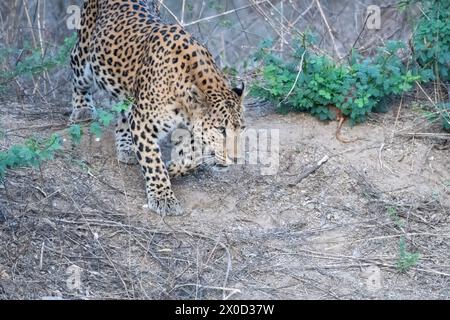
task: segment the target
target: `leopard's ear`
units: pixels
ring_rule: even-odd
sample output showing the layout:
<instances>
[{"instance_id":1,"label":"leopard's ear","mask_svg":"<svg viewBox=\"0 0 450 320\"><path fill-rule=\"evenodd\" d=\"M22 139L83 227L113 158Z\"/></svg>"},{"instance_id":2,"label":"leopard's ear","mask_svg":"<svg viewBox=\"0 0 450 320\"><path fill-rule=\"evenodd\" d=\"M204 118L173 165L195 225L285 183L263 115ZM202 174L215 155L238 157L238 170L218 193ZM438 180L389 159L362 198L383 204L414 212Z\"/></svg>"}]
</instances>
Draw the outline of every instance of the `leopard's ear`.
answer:
<instances>
[{"instance_id":1,"label":"leopard's ear","mask_svg":"<svg viewBox=\"0 0 450 320\"><path fill-rule=\"evenodd\" d=\"M241 88L236 88L238 87L231 89L238 95L236 96L240 97L242 101L242 99L244 95L245 88L245 84L246 83L242 82Z\"/></svg>"}]
</instances>

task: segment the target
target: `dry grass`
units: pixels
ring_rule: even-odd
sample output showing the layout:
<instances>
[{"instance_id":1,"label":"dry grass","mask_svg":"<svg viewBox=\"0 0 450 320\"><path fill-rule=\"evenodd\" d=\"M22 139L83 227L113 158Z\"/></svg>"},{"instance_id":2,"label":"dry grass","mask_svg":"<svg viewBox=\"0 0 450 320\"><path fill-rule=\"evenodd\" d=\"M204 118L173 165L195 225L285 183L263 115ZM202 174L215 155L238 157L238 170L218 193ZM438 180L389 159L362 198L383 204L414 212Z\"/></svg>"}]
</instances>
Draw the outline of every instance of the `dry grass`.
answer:
<instances>
[{"instance_id":1,"label":"dry grass","mask_svg":"<svg viewBox=\"0 0 450 320\"><path fill-rule=\"evenodd\" d=\"M377 185L389 172L379 165L380 144L369 141L343 147L334 141L335 151L306 138L309 133L317 132L315 120L308 117L280 117L253 105L249 109L250 124L255 126L296 123L308 128L294 145L288 144L282 147L282 168L277 176L259 176L258 170L250 166L234 168L231 173L201 172L175 182L175 187L189 213L187 217L162 219L142 209L145 198L138 168L119 165L115 162L112 138L108 136L99 144L87 136L80 147L70 150L39 170L22 170L11 172L0 194L0 270L0 297L4 299L37 299L53 297L68 299L118 298L123 299L218 299L226 298L311 299L411 298L416 299L447 299L450 275L448 187L427 180L428 192L421 192L419 187L399 184L385 190ZM8 121L11 131L17 125L24 136L28 136L27 126L42 127L38 133L47 134L48 120L39 116L28 118L27 113L48 114L57 109L24 105L22 114L14 116L17 122ZM396 172L400 169L394 164L401 155L391 151L400 148L407 154L406 145L415 148L422 142L396 137L382 152L382 162ZM420 260L405 274L397 269L400 238L405 238L409 252L420 252ZM330 155L330 160L314 173L294 186L299 174L326 154ZM445 143L433 142L435 146L428 152L438 160L448 151ZM81 284L78 290L67 285L74 269L79 268ZM384 116L358 128L362 131L370 130L377 120L392 123L393 116ZM369 285L370 272L380 275L380 287ZM332 139L334 127L318 124ZM66 118L64 112L53 114L55 124ZM8 136L8 142L19 141L20 137ZM417 172L430 173L426 165ZM370 159L375 162L369 167L363 163ZM419 183L421 175L414 173L414 180Z\"/></svg>"}]
</instances>

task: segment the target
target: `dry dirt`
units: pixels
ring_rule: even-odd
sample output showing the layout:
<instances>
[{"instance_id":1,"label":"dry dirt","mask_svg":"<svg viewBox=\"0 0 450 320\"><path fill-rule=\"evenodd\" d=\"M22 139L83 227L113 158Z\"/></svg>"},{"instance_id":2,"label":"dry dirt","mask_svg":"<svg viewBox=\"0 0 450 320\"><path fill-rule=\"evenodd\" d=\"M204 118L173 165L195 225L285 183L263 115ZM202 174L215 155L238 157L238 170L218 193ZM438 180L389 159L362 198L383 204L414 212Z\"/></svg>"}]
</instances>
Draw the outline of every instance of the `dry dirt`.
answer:
<instances>
[{"instance_id":1,"label":"dry dirt","mask_svg":"<svg viewBox=\"0 0 450 320\"><path fill-rule=\"evenodd\" d=\"M396 132L410 133L427 127L413 108L404 105L397 120L396 108L386 114L375 114L365 123L352 128L346 125L343 130L343 136L360 138L356 143L342 144L335 139L336 122L323 123L305 114L279 115L269 105L253 104L246 109L249 128L280 129L280 166L277 175L263 176L258 165L237 165L225 172L208 169L173 181L174 190L184 206L187 216L162 218L142 208L145 201L144 184L138 167L119 164L116 160L112 132L107 132L101 142L86 136L79 147L70 148L40 169L23 169L10 172L4 185L0 187L0 299L71 299L117 298L170 299L450 299L450 226L450 145L446 139L392 135ZM4 147L33 133L46 135L67 120L69 110L52 105L38 106L9 104L1 106L1 127L8 135L0 142ZM314 173L295 185L296 178L308 167L328 155L331 159ZM398 266L398 261L407 262L405 254L419 253L419 260L402 273ZM406 244L402 259L401 238Z\"/></svg>"}]
</instances>

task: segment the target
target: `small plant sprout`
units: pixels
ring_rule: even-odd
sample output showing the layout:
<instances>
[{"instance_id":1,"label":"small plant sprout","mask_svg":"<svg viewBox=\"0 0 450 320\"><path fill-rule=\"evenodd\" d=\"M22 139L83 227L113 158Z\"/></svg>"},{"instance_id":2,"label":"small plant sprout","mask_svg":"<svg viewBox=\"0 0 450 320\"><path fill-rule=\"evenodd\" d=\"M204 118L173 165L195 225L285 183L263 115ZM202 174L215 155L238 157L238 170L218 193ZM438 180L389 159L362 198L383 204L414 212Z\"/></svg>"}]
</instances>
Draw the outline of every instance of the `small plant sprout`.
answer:
<instances>
[{"instance_id":1,"label":"small plant sprout","mask_svg":"<svg viewBox=\"0 0 450 320\"><path fill-rule=\"evenodd\" d=\"M417 265L418 262L420 257L419 253L416 253L408 252L406 248L406 242L404 237L401 237L399 243L399 258L397 262L397 267L399 271L404 273L408 271L412 268Z\"/></svg>"}]
</instances>

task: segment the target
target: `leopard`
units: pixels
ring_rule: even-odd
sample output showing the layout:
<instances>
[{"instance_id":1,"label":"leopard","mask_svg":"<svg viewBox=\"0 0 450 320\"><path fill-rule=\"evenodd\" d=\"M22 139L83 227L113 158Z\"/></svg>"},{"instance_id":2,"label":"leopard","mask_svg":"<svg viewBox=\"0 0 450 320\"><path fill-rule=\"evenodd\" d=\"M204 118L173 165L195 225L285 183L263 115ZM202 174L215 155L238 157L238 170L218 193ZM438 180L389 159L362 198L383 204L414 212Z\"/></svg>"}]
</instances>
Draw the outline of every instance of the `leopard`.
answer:
<instances>
[{"instance_id":1,"label":"leopard","mask_svg":"<svg viewBox=\"0 0 450 320\"><path fill-rule=\"evenodd\" d=\"M118 161L129 165L139 164L144 178L148 209L162 216L178 216L184 214L183 207L172 189L172 179L191 173L204 164L222 166L229 166L235 158L226 146L227 138L241 135L245 129L244 109L245 83L235 88L218 66L209 50L180 24L163 22L153 1L133 0L85 0L81 13L81 21L75 46L71 52L70 65L72 72L72 112L70 118L71 123L90 121L98 116L93 100L94 88L105 91L115 99L132 101L129 109L119 114L115 128L115 142ZM190 135L187 148L176 149L180 156L167 162L162 158L161 141L179 128L184 128Z\"/></svg>"}]
</instances>

